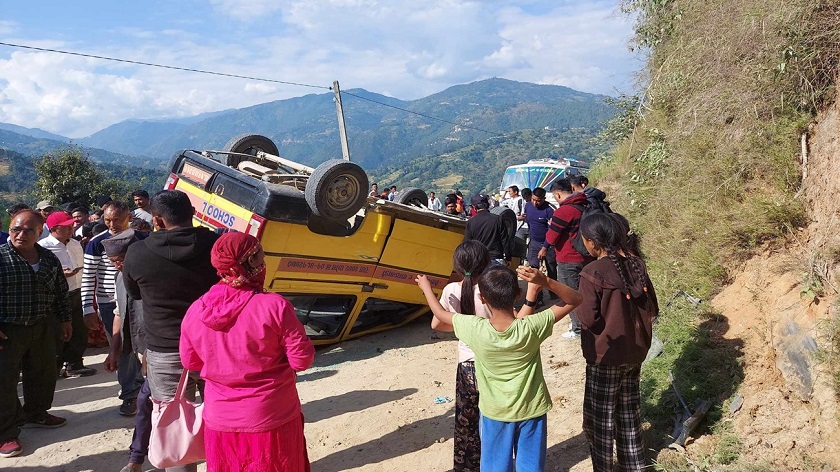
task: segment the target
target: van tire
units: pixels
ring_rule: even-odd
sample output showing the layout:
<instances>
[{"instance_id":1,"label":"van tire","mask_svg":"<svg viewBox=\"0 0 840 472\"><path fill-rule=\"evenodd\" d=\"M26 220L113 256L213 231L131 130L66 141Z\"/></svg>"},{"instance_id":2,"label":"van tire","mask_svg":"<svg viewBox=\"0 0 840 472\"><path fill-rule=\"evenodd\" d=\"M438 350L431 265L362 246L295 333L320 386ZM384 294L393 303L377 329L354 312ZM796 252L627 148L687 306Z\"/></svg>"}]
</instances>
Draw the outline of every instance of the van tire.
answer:
<instances>
[{"instance_id":1,"label":"van tire","mask_svg":"<svg viewBox=\"0 0 840 472\"><path fill-rule=\"evenodd\" d=\"M304 191L306 201L313 214L326 218L338 220L346 219L358 212L366 202L369 183L366 173L358 164L349 161L334 159L325 162L318 166L309 178Z\"/></svg>"},{"instance_id":2,"label":"van tire","mask_svg":"<svg viewBox=\"0 0 840 472\"><path fill-rule=\"evenodd\" d=\"M238 135L230 139L224 147L224 151L243 154L256 155L257 151L261 151L275 156L279 156L279 152L278 148L271 139L261 135L251 134L247 133Z\"/></svg>"},{"instance_id":3,"label":"van tire","mask_svg":"<svg viewBox=\"0 0 840 472\"><path fill-rule=\"evenodd\" d=\"M428 203L428 197L425 191L421 189L413 187L408 187L401 191L396 198L396 202L407 205L426 208Z\"/></svg>"}]
</instances>

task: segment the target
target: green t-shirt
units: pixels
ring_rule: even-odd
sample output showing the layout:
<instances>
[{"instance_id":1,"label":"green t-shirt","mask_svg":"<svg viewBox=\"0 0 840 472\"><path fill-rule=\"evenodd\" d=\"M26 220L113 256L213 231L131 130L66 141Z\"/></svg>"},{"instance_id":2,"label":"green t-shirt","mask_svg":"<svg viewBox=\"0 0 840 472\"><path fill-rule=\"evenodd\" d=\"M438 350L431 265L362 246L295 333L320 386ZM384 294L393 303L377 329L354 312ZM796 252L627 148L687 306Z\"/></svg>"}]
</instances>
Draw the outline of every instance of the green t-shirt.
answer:
<instances>
[{"instance_id":1,"label":"green t-shirt","mask_svg":"<svg viewBox=\"0 0 840 472\"><path fill-rule=\"evenodd\" d=\"M509 422L523 421L541 416L551 409L552 404L543 376L539 345L552 334L554 317L550 309L517 320L504 332L497 332L486 318L457 314L452 318L456 336L467 344L475 353L476 376L479 390L479 408L482 414L493 420Z\"/></svg>"}]
</instances>

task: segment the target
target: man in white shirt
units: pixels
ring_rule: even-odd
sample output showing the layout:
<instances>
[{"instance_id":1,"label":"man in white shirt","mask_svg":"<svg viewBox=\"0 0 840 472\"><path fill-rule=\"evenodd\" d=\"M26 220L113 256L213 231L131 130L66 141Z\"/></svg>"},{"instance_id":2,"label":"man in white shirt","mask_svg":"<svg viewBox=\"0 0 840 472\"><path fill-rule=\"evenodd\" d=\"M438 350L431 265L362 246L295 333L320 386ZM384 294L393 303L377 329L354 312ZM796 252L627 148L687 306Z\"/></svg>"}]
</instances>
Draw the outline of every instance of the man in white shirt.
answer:
<instances>
[{"instance_id":1,"label":"man in white shirt","mask_svg":"<svg viewBox=\"0 0 840 472\"><path fill-rule=\"evenodd\" d=\"M60 376L90 376L98 372L93 368L85 367L83 361L84 352L87 346L88 328L86 323L97 325L95 315L85 318L82 313L81 292L81 272L83 265L84 255L83 250L79 242L72 238L73 234L74 218L68 213L61 211L50 213L46 220L46 225L50 231L48 236L39 240L38 244L54 253L61 263L64 275L68 283L68 295L72 320L72 335L68 341L57 340L57 365ZM65 371L60 372L63 366Z\"/></svg>"},{"instance_id":2,"label":"man in white shirt","mask_svg":"<svg viewBox=\"0 0 840 472\"><path fill-rule=\"evenodd\" d=\"M514 211L518 221L517 236L522 239L526 239L528 234L528 228L527 223L525 220L525 202L523 198L520 194L520 190L517 185L512 185L506 189L505 195L507 198L501 201L500 205L509 208Z\"/></svg>"},{"instance_id":3,"label":"man in white shirt","mask_svg":"<svg viewBox=\"0 0 840 472\"><path fill-rule=\"evenodd\" d=\"M137 207L132 213L133 217L142 219L148 222L153 227L152 215L149 211L149 202L150 198L148 192L144 190L137 190L132 193L133 201Z\"/></svg>"},{"instance_id":4,"label":"man in white shirt","mask_svg":"<svg viewBox=\"0 0 840 472\"><path fill-rule=\"evenodd\" d=\"M89 214L87 209L80 207L71 208L70 213L74 220L74 224L73 228L74 234L77 238L77 240L82 238L82 226L89 221Z\"/></svg>"},{"instance_id":5,"label":"man in white shirt","mask_svg":"<svg viewBox=\"0 0 840 472\"><path fill-rule=\"evenodd\" d=\"M431 191L428 195L428 203L427 207L433 211L438 212L442 210L443 206L439 198L437 198L435 192Z\"/></svg>"}]
</instances>

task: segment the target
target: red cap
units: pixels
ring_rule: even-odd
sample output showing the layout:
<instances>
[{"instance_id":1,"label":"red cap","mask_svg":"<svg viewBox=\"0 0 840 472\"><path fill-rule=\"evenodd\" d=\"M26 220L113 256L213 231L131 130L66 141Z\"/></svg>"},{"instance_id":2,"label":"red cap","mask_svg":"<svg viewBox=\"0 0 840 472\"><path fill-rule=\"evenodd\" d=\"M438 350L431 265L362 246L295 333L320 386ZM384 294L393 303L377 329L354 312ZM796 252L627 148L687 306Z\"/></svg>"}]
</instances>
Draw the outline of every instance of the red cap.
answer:
<instances>
[{"instance_id":1,"label":"red cap","mask_svg":"<svg viewBox=\"0 0 840 472\"><path fill-rule=\"evenodd\" d=\"M49 215L46 220L47 227L51 230L53 228L59 226L73 226L75 222L71 215L66 212L62 211L56 211Z\"/></svg>"}]
</instances>

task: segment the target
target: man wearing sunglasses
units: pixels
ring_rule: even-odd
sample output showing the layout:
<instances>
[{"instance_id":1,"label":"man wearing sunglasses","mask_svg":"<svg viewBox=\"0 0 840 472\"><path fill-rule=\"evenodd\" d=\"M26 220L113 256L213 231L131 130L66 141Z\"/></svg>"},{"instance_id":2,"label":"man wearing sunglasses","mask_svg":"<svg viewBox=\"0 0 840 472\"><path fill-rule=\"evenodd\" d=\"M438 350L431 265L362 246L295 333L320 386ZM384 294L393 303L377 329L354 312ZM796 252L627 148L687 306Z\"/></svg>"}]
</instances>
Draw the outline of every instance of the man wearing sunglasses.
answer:
<instances>
[{"instance_id":1,"label":"man wearing sunglasses","mask_svg":"<svg viewBox=\"0 0 840 472\"><path fill-rule=\"evenodd\" d=\"M9 230L9 243L0 245L0 458L17 456L23 451L19 438L20 427L56 428L64 425L67 420L47 413L52 405L56 382L56 336L66 343L72 336L71 314L68 299L68 284L59 259L49 250L37 245L44 223L43 217L34 210L22 210L13 215ZM23 407L18 399L17 385L20 372L23 372Z\"/></svg>"}]
</instances>

